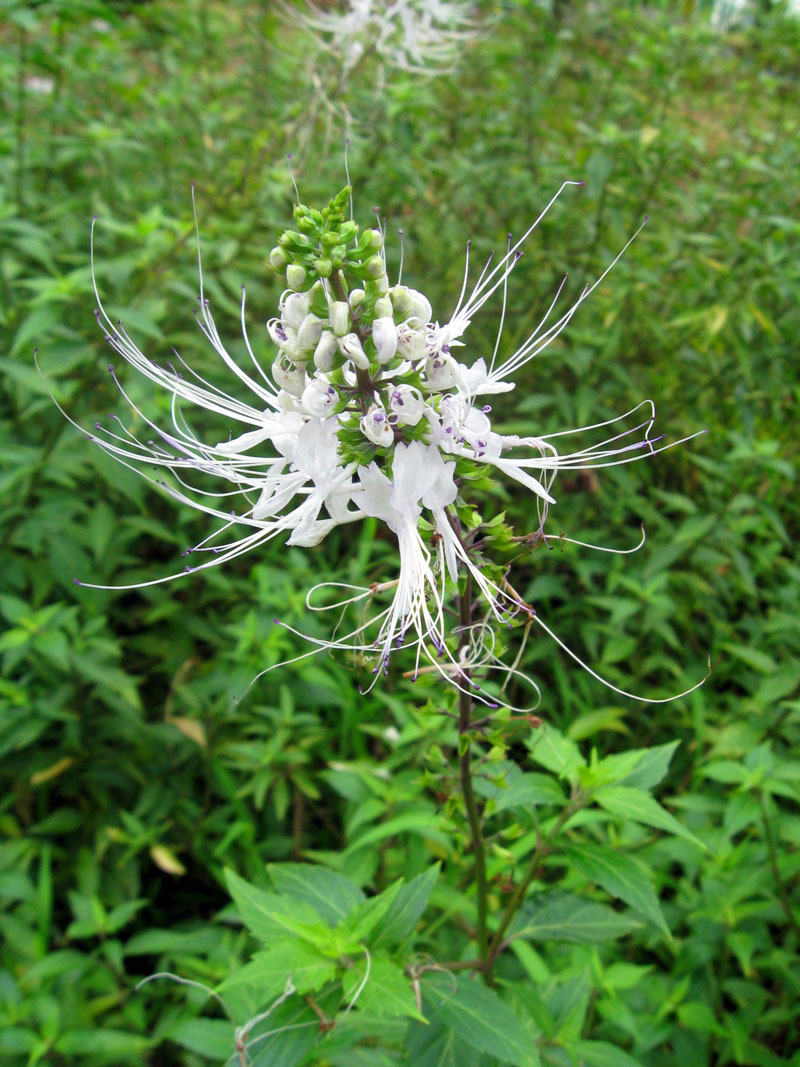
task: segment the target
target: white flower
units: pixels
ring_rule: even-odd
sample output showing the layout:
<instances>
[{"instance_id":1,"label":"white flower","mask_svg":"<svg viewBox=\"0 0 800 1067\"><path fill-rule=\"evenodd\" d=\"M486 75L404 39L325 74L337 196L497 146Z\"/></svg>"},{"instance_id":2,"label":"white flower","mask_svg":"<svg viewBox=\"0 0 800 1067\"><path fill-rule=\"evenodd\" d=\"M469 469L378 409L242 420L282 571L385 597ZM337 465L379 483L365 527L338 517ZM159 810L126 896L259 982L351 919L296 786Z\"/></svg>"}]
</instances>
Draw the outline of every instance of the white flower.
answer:
<instances>
[{"instance_id":1,"label":"white flower","mask_svg":"<svg viewBox=\"0 0 800 1067\"><path fill-rule=\"evenodd\" d=\"M382 520L398 539L397 579L349 590L337 610L353 605L367 608L354 630L312 643L315 649L374 650L376 678L400 645L413 650L415 671L434 670L453 685L479 699L474 671L518 672L497 662L493 630L518 613L553 634L539 614L519 600L499 569L478 554L460 523L476 464L529 490L535 502L538 536L544 537L558 472L592 469L642 460L672 446L651 436L656 411L648 400L619 416L583 428L524 437L499 433L489 406L477 402L478 395L513 391L513 375L558 336L620 256L565 310L555 314L561 287L538 326L511 355L499 360L500 335L491 358L462 364L452 353L476 312L498 291L503 293L502 326L508 279L536 222L494 266L488 263L468 297L466 281L450 321L432 324L432 308L422 293L398 284L385 296L383 277L354 286L374 257L373 241L358 241L355 223L341 221L344 262L335 277L315 275L314 261L325 248L321 243L285 268L300 267L306 292L285 292L266 332L278 351L267 376L246 332L243 289L241 315L245 346L252 367L245 369L222 345L200 278L199 328L251 401L241 400L193 373L184 364L163 366L146 358L119 324L113 325L96 292L99 318L109 344L134 369L171 395L172 424L164 429L134 407L142 437L117 422L88 436L105 451L160 486L175 499L217 520L218 529L186 553L206 560L185 570L196 571L221 564L278 536L291 545L315 546L336 526L370 516ZM485 617L460 628L456 649L447 630L445 605L462 571L485 603ZM206 443L183 410L191 406L223 419L232 427L228 440ZM326 227L341 219L345 190L330 205ZM390 605L370 613L373 598L391 593ZM560 452L561 442L580 435L589 440ZM313 215L298 204L306 229L313 233ZM562 648L594 675L590 667L553 635ZM140 585L149 585L179 577L182 571ZM153 467L170 475L170 481L150 475ZM111 367L112 377L127 401L124 386ZM327 307L327 318L310 311L312 307ZM347 287L357 315L351 321ZM209 478L222 486L209 491Z\"/></svg>"},{"instance_id":2,"label":"white flower","mask_svg":"<svg viewBox=\"0 0 800 1067\"><path fill-rule=\"evenodd\" d=\"M339 339L339 348L343 356L352 362L355 367L362 370L367 370L369 367L369 361L364 350L361 342L357 334L352 332L347 334Z\"/></svg>"},{"instance_id":3,"label":"white flower","mask_svg":"<svg viewBox=\"0 0 800 1067\"><path fill-rule=\"evenodd\" d=\"M350 316L350 309L348 303L344 301L333 301L329 306L329 318L332 330L337 337L342 337L350 332L351 327Z\"/></svg>"},{"instance_id":4,"label":"white flower","mask_svg":"<svg viewBox=\"0 0 800 1067\"><path fill-rule=\"evenodd\" d=\"M330 330L323 330L321 334L313 355L313 360L315 365L318 370L323 372L330 371L334 364L335 357L338 352L338 342L336 337Z\"/></svg>"},{"instance_id":5,"label":"white flower","mask_svg":"<svg viewBox=\"0 0 800 1067\"><path fill-rule=\"evenodd\" d=\"M311 379L302 394L302 403L304 411L313 418L325 418L332 414L339 399L336 389L322 378Z\"/></svg>"},{"instance_id":6,"label":"white flower","mask_svg":"<svg viewBox=\"0 0 800 1067\"><path fill-rule=\"evenodd\" d=\"M391 390L389 397L389 406L392 413L389 416L389 420L392 425L403 426L416 426L422 418L425 410L425 404L419 390L412 386L406 384L402 384Z\"/></svg>"},{"instance_id":7,"label":"white flower","mask_svg":"<svg viewBox=\"0 0 800 1067\"><path fill-rule=\"evenodd\" d=\"M393 430L385 411L374 404L365 415L361 417L360 422L361 431L368 441L379 447L388 448L393 444L394 440Z\"/></svg>"},{"instance_id":8,"label":"white flower","mask_svg":"<svg viewBox=\"0 0 800 1067\"><path fill-rule=\"evenodd\" d=\"M374 49L386 64L405 70L429 75L444 73L453 68L463 44L475 34L470 21L470 4L452 0L345 0L342 12L322 10L313 3L308 3L307 14L300 13L300 20L311 30L320 35L319 45L338 56L346 72L351 70L361 58L367 48ZM293 23L299 18L297 8L283 4L284 16Z\"/></svg>"},{"instance_id":9,"label":"white flower","mask_svg":"<svg viewBox=\"0 0 800 1067\"><path fill-rule=\"evenodd\" d=\"M385 316L374 319L372 333L376 348L378 362L382 364L389 363L397 351L398 343L398 333L397 328L391 316Z\"/></svg>"}]
</instances>

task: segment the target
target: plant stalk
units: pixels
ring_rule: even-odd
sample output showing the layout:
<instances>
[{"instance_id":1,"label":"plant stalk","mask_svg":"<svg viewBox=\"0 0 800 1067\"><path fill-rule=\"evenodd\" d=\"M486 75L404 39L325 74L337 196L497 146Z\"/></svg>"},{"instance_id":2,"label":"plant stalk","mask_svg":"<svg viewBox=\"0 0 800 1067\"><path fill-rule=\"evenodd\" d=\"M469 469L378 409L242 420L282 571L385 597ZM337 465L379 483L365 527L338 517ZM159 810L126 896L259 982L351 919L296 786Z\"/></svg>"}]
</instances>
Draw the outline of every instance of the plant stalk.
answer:
<instances>
[{"instance_id":1,"label":"plant stalk","mask_svg":"<svg viewBox=\"0 0 800 1067\"><path fill-rule=\"evenodd\" d=\"M463 687L459 692L458 726L459 744L459 762L460 780L471 837L471 847L474 858L477 904L477 927L478 949L487 982L491 977L485 969L489 959L487 927L487 887L485 846L482 835L480 817L473 787L471 767L471 747L469 741L471 721L472 700L467 690ZM466 640L471 619L472 591L471 575L467 574L464 590L459 596L459 623ZM469 677L465 672L461 679L465 685L469 685ZM466 737L467 743L462 752L461 737Z\"/></svg>"}]
</instances>

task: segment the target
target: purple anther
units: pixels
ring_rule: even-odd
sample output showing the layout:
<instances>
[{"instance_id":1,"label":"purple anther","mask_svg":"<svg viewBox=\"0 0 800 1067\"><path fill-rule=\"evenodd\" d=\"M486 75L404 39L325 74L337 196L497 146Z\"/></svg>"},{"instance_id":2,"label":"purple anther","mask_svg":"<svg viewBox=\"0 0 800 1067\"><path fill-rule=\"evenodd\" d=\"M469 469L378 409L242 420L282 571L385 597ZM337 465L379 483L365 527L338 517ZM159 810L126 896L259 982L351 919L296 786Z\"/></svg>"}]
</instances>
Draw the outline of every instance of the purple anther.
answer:
<instances>
[{"instance_id":1,"label":"purple anther","mask_svg":"<svg viewBox=\"0 0 800 1067\"><path fill-rule=\"evenodd\" d=\"M114 365L109 363L108 368L108 372L112 374L114 373Z\"/></svg>"},{"instance_id":2,"label":"purple anther","mask_svg":"<svg viewBox=\"0 0 800 1067\"><path fill-rule=\"evenodd\" d=\"M378 411L373 417L374 422L378 423L382 423L384 420L384 415Z\"/></svg>"},{"instance_id":3,"label":"purple anther","mask_svg":"<svg viewBox=\"0 0 800 1067\"><path fill-rule=\"evenodd\" d=\"M453 427L449 426L445 428L445 433L450 434L452 433Z\"/></svg>"},{"instance_id":4,"label":"purple anther","mask_svg":"<svg viewBox=\"0 0 800 1067\"><path fill-rule=\"evenodd\" d=\"M399 418L397 414L392 414L388 416L388 422L392 425L397 424Z\"/></svg>"},{"instance_id":5,"label":"purple anther","mask_svg":"<svg viewBox=\"0 0 800 1067\"><path fill-rule=\"evenodd\" d=\"M191 573L192 569L192 567L188 565L185 568L185 573Z\"/></svg>"},{"instance_id":6,"label":"purple anther","mask_svg":"<svg viewBox=\"0 0 800 1067\"><path fill-rule=\"evenodd\" d=\"M486 446L487 442L483 440L478 440L477 442L477 446L483 450Z\"/></svg>"},{"instance_id":7,"label":"purple anther","mask_svg":"<svg viewBox=\"0 0 800 1067\"><path fill-rule=\"evenodd\" d=\"M94 425L95 428L99 430L102 429L102 426L100 422L95 422Z\"/></svg>"},{"instance_id":8,"label":"purple anther","mask_svg":"<svg viewBox=\"0 0 800 1067\"><path fill-rule=\"evenodd\" d=\"M75 585L81 586L82 584L80 580L76 578L73 578L73 581Z\"/></svg>"},{"instance_id":9,"label":"purple anther","mask_svg":"<svg viewBox=\"0 0 800 1067\"><path fill-rule=\"evenodd\" d=\"M446 354L450 354L450 346L447 344L443 344L441 347L441 351Z\"/></svg>"},{"instance_id":10,"label":"purple anther","mask_svg":"<svg viewBox=\"0 0 800 1067\"><path fill-rule=\"evenodd\" d=\"M487 404L482 407L482 411L483 413L487 413L491 412L492 408L491 404Z\"/></svg>"}]
</instances>

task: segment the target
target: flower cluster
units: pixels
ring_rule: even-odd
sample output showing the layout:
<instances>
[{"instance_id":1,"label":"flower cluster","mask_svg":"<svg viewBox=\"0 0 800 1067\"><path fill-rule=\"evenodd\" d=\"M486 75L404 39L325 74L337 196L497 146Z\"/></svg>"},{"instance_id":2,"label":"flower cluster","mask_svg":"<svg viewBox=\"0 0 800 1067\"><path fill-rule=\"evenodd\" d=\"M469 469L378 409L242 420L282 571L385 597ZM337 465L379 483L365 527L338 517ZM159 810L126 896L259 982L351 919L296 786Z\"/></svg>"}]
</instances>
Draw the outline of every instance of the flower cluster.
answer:
<instances>
[{"instance_id":1,"label":"flower cluster","mask_svg":"<svg viewBox=\"0 0 800 1067\"><path fill-rule=\"evenodd\" d=\"M452 0L344 0L342 11L324 10L309 2L307 12L299 14L301 22L320 37L321 46L339 56L345 72L356 66L363 56L373 49L386 64L408 71L424 74L443 73L452 68L458 56L458 49L472 35L469 4ZM286 10L293 23L299 16L295 7Z\"/></svg>"},{"instance_id":2,"label":"flower cluster","mask_svg":"<svg viewBox=\"0 0 800 1067\"><path fill-rule=\"evenodd\" d=\"M668 447L651 436L655 410L649 400L617 418L578 430L522 438L497 431L486 397L514 389L513 375L559 334L614 263L565 310L555 314L561 287L539 325L512 355L498 362L508 278L538 220L495 263L490 259L468 296L469 252L460 299L450 319L440 325L425 294L388 279L382 228L360 229L351 218L349 186L320 211L296 205L295 228L284 233L270 255L270 265L287 279L276 316L266 326L275 349L269 376L256 356L245 325L245 297L242 293L242 328L251 367L242 367L222 344L204 292L201 268L198 322L223 363L250 393L250 403L227 394L186 367L161 366L143 355L120 324L112 324L98 298L97 315L111 347L133 367L172 396L172 427L165 430L136 409L152 436L142 440L117 421L89 436L104 450L162 486L175 499L220 521L213 535L188 551L187 573L219 565L280 536L291 545L314 547L335 527L371 516L383 522L398 540L399 565L396 580L361 588L320 583L342 597L327 609L359 605L368 609L354 630L313 646L366 651L377 678L400 646L413 648L416 670L435 670L457 687L475 693L477 670L504 669L494 654L495 633L517 614L553 633L506 581L502 567L493 567L471 545L469 487L492 472L507 477L532 494L538 511L537 538L543 536L556 473L633 462ZM493 355L466 362L456 356L473 315L499 290L504 294L501 326ZM456 642L448 641L444 606L461 573L484 602L484 615L463 620ZM214 413L242 430L210 444L192 431L184 413L185 403ZM592 443L561 452L560 438L586 433ZM194 484L209 475L230 487L211 492ZM170 482L150 475L153 466L171 471ZM369 612L382 593L389 605ZM183 571L141 585L172 580Z\"/></svg>"}]
</instances>

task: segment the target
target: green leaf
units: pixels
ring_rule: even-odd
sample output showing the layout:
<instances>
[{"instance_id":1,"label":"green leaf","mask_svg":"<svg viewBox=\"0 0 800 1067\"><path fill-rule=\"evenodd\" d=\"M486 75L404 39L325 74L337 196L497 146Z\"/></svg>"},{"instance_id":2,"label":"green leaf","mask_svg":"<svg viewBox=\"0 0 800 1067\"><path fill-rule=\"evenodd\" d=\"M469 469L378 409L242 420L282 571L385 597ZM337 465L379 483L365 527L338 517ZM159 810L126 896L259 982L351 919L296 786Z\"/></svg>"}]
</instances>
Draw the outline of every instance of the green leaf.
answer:
<instances>
[{"instance_id":1,"label":"green leaf","mask_svg":"<svg viewBox=\"0 0 800 1067\"><path fill-rule=\"evenodd\" d=\"M425 1008L469 1045L502 1061L524 1067L536 1067L540 1062L538 1051L515 1014L499 996L480 982L462 976L436 975L425 976L422 982L425 995Z\"/></svg>"},{"instance_id":2,"label":"green leaf","mask_svg":"<svg viewBox=\"0 0 800 1067\"><path fill-rule=\"evenodd\" d=\"M401 966L382 954L359 961L345 976L343 982L345 1000L362 1010L380 1016L400 1016L414 1018L424 1022L425 1018L418 1010L415 996L410 979L405 975Z\"/></svg>"},{"instance_id":3,"label":"green leaf","mask_svg":"<svg viewBox=\"0 0 800 1067\"><path fill-rule=\"evenodd\" d=\"M580 1067L642 1067L641 1061L632 1058L629 1054L610 1044L598 1041L579 1041L569 1047L576 1057Z\"/></svg>"},{"instance_id":4,"label":"green leaf","mask_svg":"<svg viewBox=\"0 0 800 1067\"><path fill-rule=\"evenodd\" d=\"M449 1027L444 1025L437 1019L427 1025L411 1024L405 1042L408 1055L408 1063L416 1067L480 1067L482 1056L480 1052L459 1039L458 1035Z\"/></svg>"},{"instance_id":5,"label":"green leaf","mask_svg":"<svg viewBox=\"0 0 800 1067\"><path fill-rule=\"evenodd\" d=\"M167 1031L167 1035L171 1040L190 1051L204 1056L218 1058L223 1062L229 1057L234 1049L234 1028L230 1022L216 1019L197 1018L181 1021Z\"/></svg>"},{"instance_id":6,"label":"green leaf","mask_svg":"<svg viewBox=\"0 0 800 1067\"><path fill-rule=\"evenodd\" d=\"M119 1030L92 1028L70 1030L59 1036L54 1046L56 1051L66 1056L90 1055L95 1063L102 1057L128 1056L137 1053L143 1053L155 1043L153 1039L135 1035Z\"/></svg>"},{"instance_id":7,"label":"green leaf","mask_svg":"<svg viewBox=\"0 0 800 1067\"><path fill-rule=\"evenodd\" d=\"M574 773L578 767L585 766L585 762L575 742L571 739L566 737L553 726L547 725L528 741L528 747L534 760L562 778L568 777Z\"/></svg>"},{"instance_id":8,"label":"green leaf","mask_svg":"<svg viewBox=\"0 0 800 1067\"><path fill-rule=\"evenodd\" d=\"M510 928L510 936L539 941L557 940L580 943L594 943L623 936L642 926L640 922L607 906L575 896L562 894L543 894L528 901L520 910Z\"/></svg>"},{"instance_id":9,"label":"green leaf","mask_svg":"<svg viewBox=\"0 0 800 1067\"><path fill-rule=\"evenodd\" d=\"M505 788L484 778L476 779L475 786L476 792L495 801L494 814L511 807L531 808L537 805L562 805L564 801L564 791L554 778L543 774L533 773L522 773L513 765L508 765L498 769L498 773L504 773L506 780Z\"/></svg>"},{"instance_id":10,"label":"green leaf","mask_svg":"<svg viewBox=\"0 0 800 1067\"><path fill-rule=\"evenodd\" d=\"M285 897L262 890L245 881L233 872L226 869L225 876L228 889L233 898L243 922L257 938L265 942L271 942L284 936L289 931L314 942L323 934L329 931L329 927L321 925L319 914L307 902L290 900Z\"/></svg>"},{"instance_id":11,"label":"green leaf","mask_svg":"<svg viewBox=\"0 0 800 1067\"><path fill-rule=\"evenodd\" d=\"M290 863L268 865L268 873L277 892L310 904L316 912L334 926L348 916L355 906L365 901L365 894L344 875L317 865Z\"/></svg>"},{"instance_id":12,"label":"green leaf","mask_svg":"<svg viewBox=\"0 0 800 1067\"><path fill-rule=\"evenodd\" d=\"M677 740L663 745L611 755L601 761L599 767L604 773L604 785L618 784L647 791L652 788L661 781L666 774L673 755L680 742Z\"/></svg>"},{"instance_id":13,"label":"green leaf","mask_svg":"<svg viewBox=\"0 0 800 1067\"><path fill-rule=\"evenodd\" d=\"M399 943L405 940L413 931L423 914L440 872L439 863L400 888L391 911L376 924L370 944L372 948Z\"/></svg>"},{"instance_id":14,"label":"green leaf","mask_svg":"<svg viewBox=\"0 0 800 1067\"><path fill-rule=\"evenodd\" d=\"M399 893L402 883L402 879L394 883L378 895L356 906L346 920L340 924L339 931L350 939L359 944L366 939L372 930L390 909Z\"/></svg>"},{"instance_id":15,"label":"green leaf","mask_svg":"<svg viewBox=\"0 0 800 1067\"><path fill-rule=\"evenodd\" d=\"M387 821L371 827L348 846L343 855L347 857L354 852L369 845L373 845L377 842L402 833L415 832L424 837L428 837L445 846L449 845L449 840L436 828L436 817L430 808L407 811Z\"/></svg>"},{"instance_id":16,"label":"green leaf","mask_svg":"<svg viewBox=\"0 0 800 1067\"><path fill-rule=\"evenodd\" d=\"M265 951L256 953L250 963L238 970L222 983L220 990L243 986L251 987L263 998L276 997L285 991L289 978L297 993L301 994L320 989L336 975L336 964L313 947L299 940L283 939Z\"/></svg>"},{"instance_id":17,"label":"green leaf","mask_svg":"<svg viewBox=\"0 0 800 1067\"><path fill-rule=\"evenodd\" d=\"M649 872L636 860L626 854L604 846L588 845L567 845L564 850L567 859L586 877L596 882L611 895L624 901L649 919L670 939L671 935L660 908Z\"/></svg>"},{"instance_id":18,"label":"green leaf","mask_svg":"<svg viewBox=\"0 0 800 1067\"><path fill-rule=\"evenodd\" d=\"M617 816L654 827L684 838L707 852L705 844L684 826L652 797L641 790L623 786L611 786L600 790L595 795L595 799L604 809Z\"/></svg>"}]
</instances>

